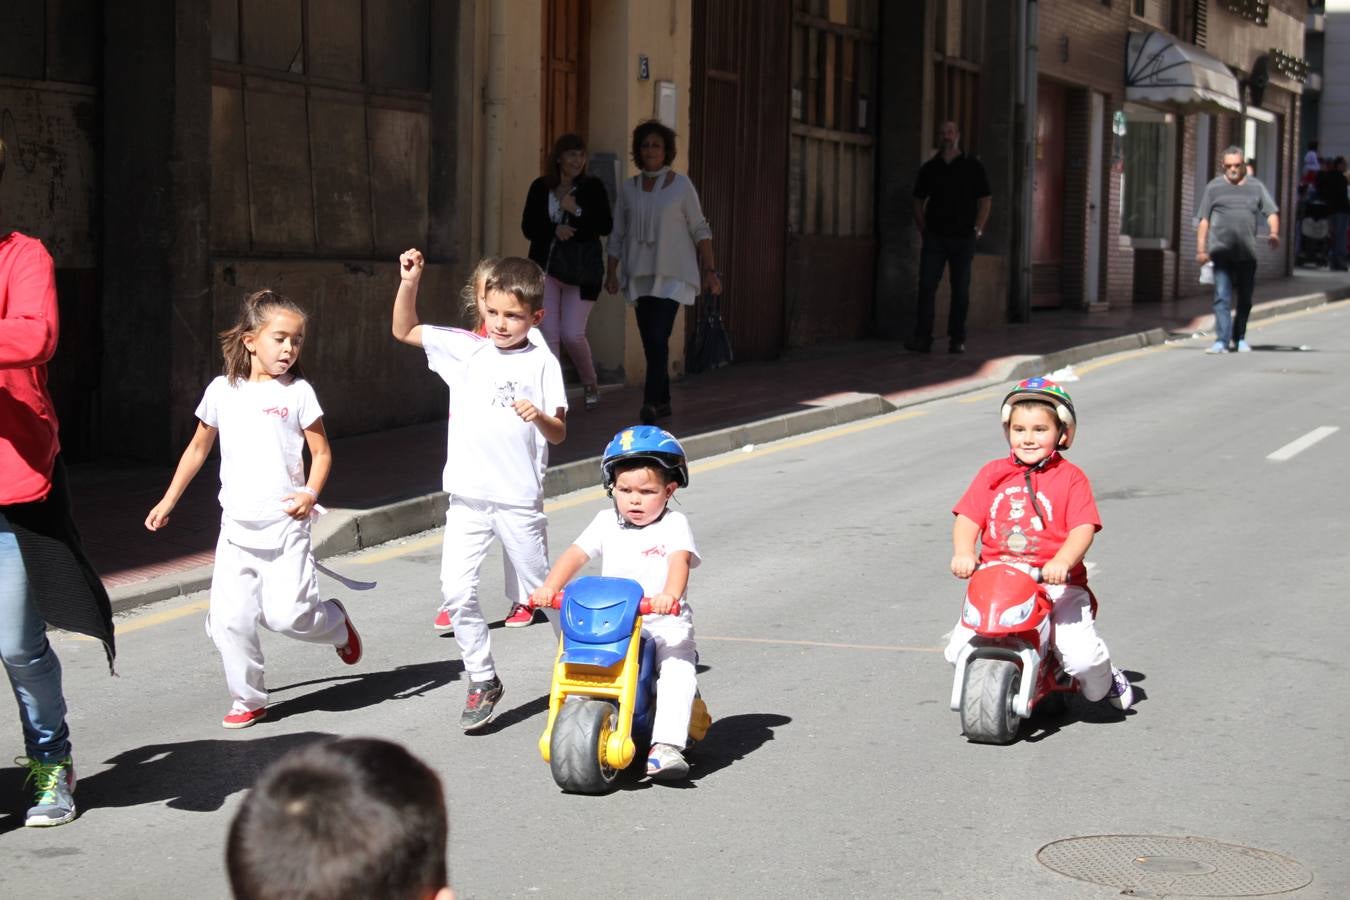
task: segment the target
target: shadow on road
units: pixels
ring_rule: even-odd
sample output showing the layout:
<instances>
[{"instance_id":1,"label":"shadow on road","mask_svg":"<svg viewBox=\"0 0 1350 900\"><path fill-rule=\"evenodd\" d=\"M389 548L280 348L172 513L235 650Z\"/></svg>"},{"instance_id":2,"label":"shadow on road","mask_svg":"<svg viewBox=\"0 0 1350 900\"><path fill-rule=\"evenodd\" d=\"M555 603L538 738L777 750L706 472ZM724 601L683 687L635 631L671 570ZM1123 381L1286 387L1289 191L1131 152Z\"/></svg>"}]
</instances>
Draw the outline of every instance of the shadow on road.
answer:
<instances>
[{"instance_id":1,"label":"shadow on road","mask_svg":"<svg viewBox=\"0 0 1350 900\"><path fill-rule=\"evenodd\" d=\"M219 810L228 796L251 786L263 769L289 750L336 736L316 731L253 737L247 740L211 739L148 745L123 752L106 761L112 768L78 779L75 797L82 814L97 808L128 807L165 802L172 809L209 813ZM0 795L8 798L29 797L29 792L23 788L24 771L17 769L0 770ZM23 827L23 809L0 817L0 834Z\"/></svg>"},{"instance_id":2,"label":"shadow on road","mask_svg":"<svg viewBox=\"0 0 1350 900\"><path fill-rule=\"evenodd\" d=\"M1131 683L1134 697L1131 708L1124 711L1117 709L1106 701L1090 702L1078 695L1066 696L1059 711L1037 713L1024 725L1023 740L1033 744L1055 734L1063 727L1074 723L1095 724L1116 724L1134 716L1140 703L1148 700L1148 694L1140 685L1147 678L1143 673L1133 670L1124 670Z\"/></svg>"},{"instance_id":3,"label":"shadow on road","mask_svg":"<svg viewBox=\"0 0 1350 900\"><path fill-rule=\"evenodd\" d=\"M768 713L751 713L731 716L714 720L703 740L685 754L692 765L688 781L661 782L662 788L687 789L696 787L698 781L746 757L774 738L774 728L786 725L792 721L791 717ZM639 759L620 776L619 787L626 790L643 790L653 787L653 782L645 777L645 760Z\"/></svg>"},{"instance_id":4,"label":"shadow on road","mask_svg":"<svg viewBox=\"0 0 1350 900\"><path fill-rule=\"evenodd\" d=\"M465 733L471 737L492 734L516 724L523 722L541 713L547 712L549 705L549 694L544 694L520 706L512 708L496 715L487 726L477 731Z\"/></svg>"},{"instance_id":5,"label":"shadow on road","mask_svg":"<svg viewBox=\"0 0 1350 900\"><path fill-rule=\"evenodd\" d=\"M300 682L269 689L268 721L275 721L291 716L315 711L348 712L376 705L386 700L395 700L422 695L456 680L464 669L460 660L438 660L377 672L360 672L342 676ZM275 702L276 695L313 685L326 683L325 688L280 702Z\"/></svg>"}]
</instances>

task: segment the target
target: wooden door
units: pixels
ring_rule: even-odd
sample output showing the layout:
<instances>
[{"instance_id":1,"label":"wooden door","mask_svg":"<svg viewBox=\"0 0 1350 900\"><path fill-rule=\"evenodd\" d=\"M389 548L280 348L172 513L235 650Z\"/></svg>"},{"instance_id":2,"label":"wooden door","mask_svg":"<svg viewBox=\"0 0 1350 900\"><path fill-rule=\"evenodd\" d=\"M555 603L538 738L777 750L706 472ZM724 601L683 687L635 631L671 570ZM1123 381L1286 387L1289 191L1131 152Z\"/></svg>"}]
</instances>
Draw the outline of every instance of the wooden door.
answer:
<instances>
[{"instance_id":1,"label":"wooden door","mask_svg":"<svg viewBox=\"0 0 1350 900\"><path fill-rule=\"evenodd\" d=\"M585 137L588 128L589 0L544 0L543 18L540 164L542 173L547 165L547 155L557 137L573 131Z\"/></svg>"},{"instance_id":2,"label":"wooden door","mask_svg":"<svg viewBox=\"0 0 1350 900\"><path fill-rule=\"evenodd\" d=\"M693 7L691 117L689 142L690 173L710 225L724 289L723 317L739 360L775 358L784 347L784 272L787 233L788 69L790 10L782 0L695 0Z\"/></svg>"}]
</instances>

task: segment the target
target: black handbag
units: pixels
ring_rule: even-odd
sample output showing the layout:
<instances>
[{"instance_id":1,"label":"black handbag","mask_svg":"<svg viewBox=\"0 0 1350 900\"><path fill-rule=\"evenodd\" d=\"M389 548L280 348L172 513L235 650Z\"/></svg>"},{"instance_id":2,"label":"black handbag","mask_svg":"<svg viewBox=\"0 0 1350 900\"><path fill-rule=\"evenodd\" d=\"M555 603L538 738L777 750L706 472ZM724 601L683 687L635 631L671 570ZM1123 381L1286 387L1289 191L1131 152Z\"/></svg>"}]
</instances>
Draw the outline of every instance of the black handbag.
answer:
<instances>
[{"instance_id":1,"label":"black handbag","mask_svg":"<svg viewBox=\"0 0 1350 900\"><path fill-rule=\"evenodd\" d=\"M686 366L688 372L697 373L726 366L734 362L734 355L729 336L726 331L720 313L721 297L705 291L696 327L694 345Z\"/></svg>"},{"instance_id":2,"label":"black handbag","mask_svg":"<svg viewBox=\"0 0 1350 900\"><path fill-rule=\"evenodd\" d=\"M572 239L561 241L555 237L551 242L544 270L548 274L564 284L599 289L604 280L604 266L603 250L599 238L580 239L574 235ZM565 213L560 224L575 225L575 217Z\"/></svg>"}]
</instances>

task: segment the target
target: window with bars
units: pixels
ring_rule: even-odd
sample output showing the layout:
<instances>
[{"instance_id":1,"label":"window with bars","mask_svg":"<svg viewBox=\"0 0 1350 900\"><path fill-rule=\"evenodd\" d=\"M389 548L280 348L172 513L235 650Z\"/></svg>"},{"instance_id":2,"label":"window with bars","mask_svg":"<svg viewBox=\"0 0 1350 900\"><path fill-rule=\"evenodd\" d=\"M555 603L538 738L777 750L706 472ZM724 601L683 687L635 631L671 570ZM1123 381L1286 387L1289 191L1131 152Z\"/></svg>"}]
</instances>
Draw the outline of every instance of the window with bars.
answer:
<instances>
[{"instance_id":1,"label":"window with bars","mask_svg":"<svg viewBox=\"0 0 1350 900\"><path fill-rule=\"evenodd\" d=\"M938 5L935 24L934 95L932 133L936 136L942 123L949 120L956 122L962 136L962 149L973 154L978 152L980 136L980 116L979 99L984 40L984 4L979 0L956 0Z\"/></svg>"},{"instance_id":2,"label":"window with bars","mask_svg":"<svg viewBox=\"0 0 1350 900\"><path fill-rule=\"evenodd\" d=\"M869 236L874 233L873 190L875 163L875 110L879 0L794 0L791 45L791 110L788 207L789 230L798 234L837 236Z\"/></svg>"}]
</instances>

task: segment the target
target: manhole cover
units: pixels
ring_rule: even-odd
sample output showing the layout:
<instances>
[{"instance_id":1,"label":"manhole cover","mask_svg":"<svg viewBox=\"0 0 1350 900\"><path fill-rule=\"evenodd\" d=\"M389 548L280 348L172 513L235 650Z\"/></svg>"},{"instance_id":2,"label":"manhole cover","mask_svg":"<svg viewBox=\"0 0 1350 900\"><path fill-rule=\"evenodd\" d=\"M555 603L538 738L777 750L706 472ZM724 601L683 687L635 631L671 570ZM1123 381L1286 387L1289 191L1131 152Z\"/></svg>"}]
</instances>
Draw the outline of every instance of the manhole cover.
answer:
<instances>
[{"instance_id":1,"label":"manhole cover","mask_svg":"<svg viewBox=\"0 0 1350 900\"><path fill-rule=\"evenodd\" d=\"M1297 861L1268 851L1201 838L1148 835L1098 835L1064 839L1047 844L1038 851L1037 860L1050 869L1076 879L1117 888L1144 896L1242 897L1288 892L1310 884L1313 874Z\"/></svg>"}]
</instances>

